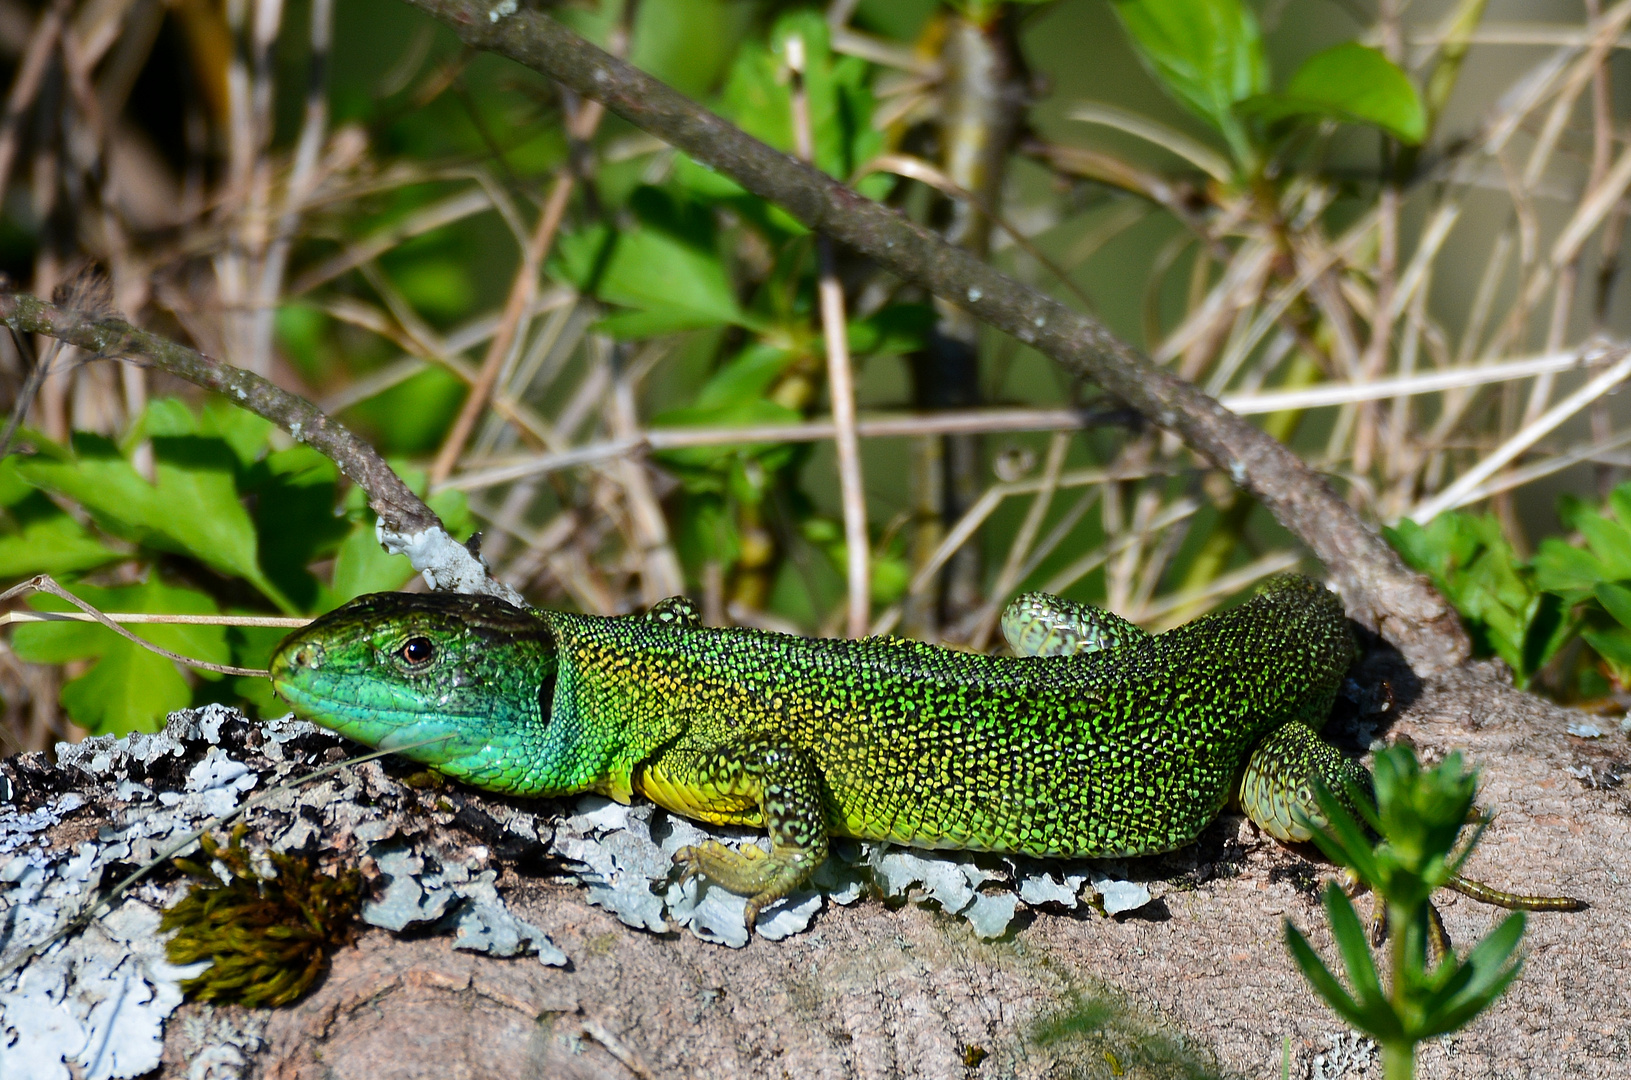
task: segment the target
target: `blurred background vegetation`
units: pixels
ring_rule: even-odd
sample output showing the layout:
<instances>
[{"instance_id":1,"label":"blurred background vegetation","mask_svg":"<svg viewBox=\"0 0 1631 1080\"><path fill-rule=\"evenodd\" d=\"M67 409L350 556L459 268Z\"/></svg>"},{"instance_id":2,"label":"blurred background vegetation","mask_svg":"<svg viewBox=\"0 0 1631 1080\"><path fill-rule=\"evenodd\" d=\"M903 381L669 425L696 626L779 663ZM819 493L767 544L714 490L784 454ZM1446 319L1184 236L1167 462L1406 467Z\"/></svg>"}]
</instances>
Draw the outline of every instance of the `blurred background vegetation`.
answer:
<instances>
[{"instance_id":1,"label":"blurred background vegetation","mask_svg":"<svg viewBox=\"0 0 1631 1080\"><path fill-rule=\"evenodd\" d=\"M1107 324L1296 448L1452 597L1486 654L1558 696L1618 709L1631 671L1631 489L1616 491L1631 448L1625 405L1627 295L1619 265L1631 178L1628 4L1581 0L836 0L825 7L761 0L575 0L549 12L789 153L806 146L818 166ZM701 599L707 621L831 635L846 627L846 552L818 294L820 245L787 215L530 71L465 49L442 26L395 0L0 0L0 266L13 288L103 306L294 389L365 433L533 603L620 614L681 591ZM1231 601L1269 573L1320 569L1274 521L1176 443L1017 343L840 250L834 263L856 378L872 630L991 649L999 609L1019 589L1060 591L1161 630ZM410 585L407 561L379 553L365 501L316 453L257 419L142 368L0 335L0 404L21 419L0 469L0 580L50 572L103 610L306 615L367 591ZM0 652L4 752L161 725L166 710L208 699L275 709L261 680L192 675L93 626L20 626ZM283 630L187 625L138 632L199 659L260 665ZM105 271L111 296L85 285L87 264Z\"/></svg>"}]
</instances>

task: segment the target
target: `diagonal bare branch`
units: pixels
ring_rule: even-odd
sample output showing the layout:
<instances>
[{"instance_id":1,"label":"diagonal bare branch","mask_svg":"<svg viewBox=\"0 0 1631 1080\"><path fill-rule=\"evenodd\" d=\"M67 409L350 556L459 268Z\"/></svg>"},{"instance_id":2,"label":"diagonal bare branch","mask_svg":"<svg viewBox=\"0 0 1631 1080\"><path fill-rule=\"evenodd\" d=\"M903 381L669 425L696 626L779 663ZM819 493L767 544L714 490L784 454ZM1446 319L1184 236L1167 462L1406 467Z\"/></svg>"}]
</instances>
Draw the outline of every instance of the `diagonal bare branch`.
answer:
<instances>
[{"instance_id":1,"label":"diagonal bare branch","mask_svg":"<svg viewBox=\"0 0 1631 1080\"><path fill-rule=\"evenodd\" d=\"M650 76L612 57L540 12L526 8L508 16L473 0L409 0L416 7L449 24L468 45L509 57L581 93L789 212L805 224L875 259L880 265L1034 347L1077 376L1090 380L1180 437L1258 499L1327 565L1357 619L1374 626L1420 668L1433 671L1456 664L1468 654L1468 642L1453 612L1422 577L1411 572L1371 528L1288 448L1228 411L1198 389L1156 366L1093 319L1021 284L846 186L751 137Z\"/></svg>"}]
</instances>

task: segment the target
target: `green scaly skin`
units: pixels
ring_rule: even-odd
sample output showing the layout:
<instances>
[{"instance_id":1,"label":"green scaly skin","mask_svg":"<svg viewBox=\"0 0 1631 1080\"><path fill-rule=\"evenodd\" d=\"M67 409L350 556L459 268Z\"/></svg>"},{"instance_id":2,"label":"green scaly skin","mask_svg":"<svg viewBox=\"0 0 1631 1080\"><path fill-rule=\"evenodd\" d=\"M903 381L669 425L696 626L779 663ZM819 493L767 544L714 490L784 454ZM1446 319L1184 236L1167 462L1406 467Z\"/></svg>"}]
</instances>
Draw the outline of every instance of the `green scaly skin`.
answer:
<instances>
[{"instance_id":1,"label":"green scaly skin","mask_svg":"<svg viewBox=\"0 0 1631 1080\"><path fill-rule=\"evenodd\" d=\"M698 821L767 828L772 853L708 843L679 852L676 867L750 897L747 917L801 885L825 857L831 835L925 847L1091 858L1154 854L1191 843L1238 789L1247 814L1281 840L1308 837L1292 807L1319 823L1312 778L1339 793L1370 776L1316 736L1357 649L1337 597L1309 579L1284 575L1246 604L1154 637L1112 615L1036 593L1017 599L1003 621L1019 658L978 656L899 639L809 639L748 629L705 629L688 600L667 600L645 615L612 618L516 608L495 599L463 595L376 594L353 601L287 638L270 663L274 687L300 715L355 740L414 759L480 788L535 797L595 791L625 802L638 794Z\"/></svg>"}]
</instances>

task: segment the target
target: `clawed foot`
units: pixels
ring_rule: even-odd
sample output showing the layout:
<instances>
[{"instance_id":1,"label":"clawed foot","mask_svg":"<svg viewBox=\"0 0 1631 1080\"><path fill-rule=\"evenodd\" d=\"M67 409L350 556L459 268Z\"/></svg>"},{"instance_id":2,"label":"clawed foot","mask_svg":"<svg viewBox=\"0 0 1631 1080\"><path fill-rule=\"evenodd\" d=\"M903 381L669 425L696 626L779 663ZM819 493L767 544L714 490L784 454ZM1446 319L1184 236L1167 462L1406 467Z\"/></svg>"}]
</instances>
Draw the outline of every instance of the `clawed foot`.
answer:
<instances>
[{"instance_id":1,"label":"clawed foot","mask_svg":"<svg viewBox=\"0 0 1631 1080\"><path fill-rule=\"evenodd\" d=\"M675 853L670 878L681 883L698 878L749 898L744 911L750 933L762 909L791 892L807 875L799 860L781 860L751 843L736 851L714 840L697 845L683 847Z\"/></svg>"}]
</instances>

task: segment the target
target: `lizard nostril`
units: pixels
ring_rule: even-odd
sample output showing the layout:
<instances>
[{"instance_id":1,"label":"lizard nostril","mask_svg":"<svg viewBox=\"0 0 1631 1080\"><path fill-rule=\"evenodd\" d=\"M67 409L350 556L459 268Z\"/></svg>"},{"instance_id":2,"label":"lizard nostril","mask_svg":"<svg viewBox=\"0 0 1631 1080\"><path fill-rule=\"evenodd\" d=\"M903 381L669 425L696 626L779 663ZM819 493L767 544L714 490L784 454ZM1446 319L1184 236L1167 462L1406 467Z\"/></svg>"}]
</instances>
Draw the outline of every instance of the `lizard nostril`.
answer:
<instances>
[{"instance_id":1,"label":"lizard nostril","mask_svg":"<svg viewBox=\"0 0 1631 1080\"><path fill-rule=\"evenodd\" d=\"M326 658L325 651L322 645L312 642L302 644L294 653L292 659L296 665L316 670L322 666Z\"/></svg>"}]
</instances>

